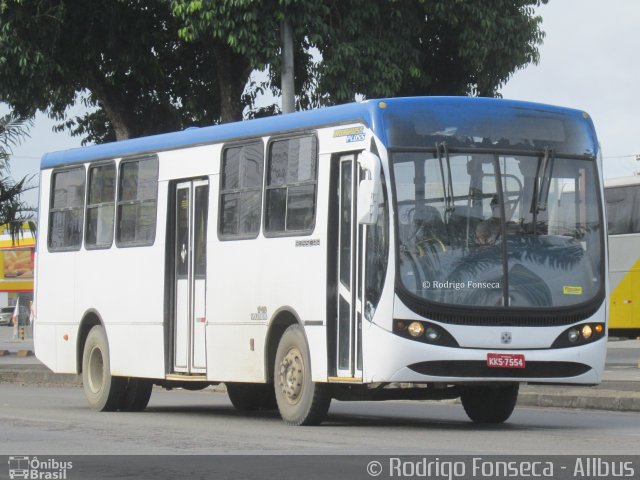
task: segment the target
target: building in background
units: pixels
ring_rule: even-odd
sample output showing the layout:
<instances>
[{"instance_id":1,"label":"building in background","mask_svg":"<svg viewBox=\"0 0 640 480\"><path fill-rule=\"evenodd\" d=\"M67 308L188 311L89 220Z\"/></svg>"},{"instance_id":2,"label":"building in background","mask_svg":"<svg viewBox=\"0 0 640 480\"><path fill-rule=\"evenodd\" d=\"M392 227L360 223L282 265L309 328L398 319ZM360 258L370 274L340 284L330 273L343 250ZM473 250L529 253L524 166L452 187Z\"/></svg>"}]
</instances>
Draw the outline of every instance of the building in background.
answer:
<instances>
[{"instance_id":1,"label":"building in background","mask_svg":"<svg viewBox=\"0 0 640 480\"><path fill-rule=\"evenodd\" d=\"M0 226L0 307L15 306L18 299L21 306L28 307L33 299L35 238L25 224L21 237L13 242L7 226Z\"/></svg>"}]
</instances>

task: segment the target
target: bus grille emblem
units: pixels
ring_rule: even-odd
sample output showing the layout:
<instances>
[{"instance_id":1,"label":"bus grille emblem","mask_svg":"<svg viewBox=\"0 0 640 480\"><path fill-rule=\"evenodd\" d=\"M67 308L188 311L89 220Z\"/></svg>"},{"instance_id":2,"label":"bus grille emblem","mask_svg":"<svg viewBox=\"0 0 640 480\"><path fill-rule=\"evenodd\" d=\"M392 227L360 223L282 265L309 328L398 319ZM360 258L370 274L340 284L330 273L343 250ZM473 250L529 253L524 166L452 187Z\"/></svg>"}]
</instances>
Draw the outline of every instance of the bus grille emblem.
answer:
<instances>
[{"instance_id":1,"label":"bus grille emblem","mask_svg":"<svg viewBox=\"0 0 640 480\"><path fill-rule=\"evenodd\" d=\"M511 332L502 332L501 335L501 343L504 344L511 344L512 340L512 336Z\"/></svg>"}]
</instances>

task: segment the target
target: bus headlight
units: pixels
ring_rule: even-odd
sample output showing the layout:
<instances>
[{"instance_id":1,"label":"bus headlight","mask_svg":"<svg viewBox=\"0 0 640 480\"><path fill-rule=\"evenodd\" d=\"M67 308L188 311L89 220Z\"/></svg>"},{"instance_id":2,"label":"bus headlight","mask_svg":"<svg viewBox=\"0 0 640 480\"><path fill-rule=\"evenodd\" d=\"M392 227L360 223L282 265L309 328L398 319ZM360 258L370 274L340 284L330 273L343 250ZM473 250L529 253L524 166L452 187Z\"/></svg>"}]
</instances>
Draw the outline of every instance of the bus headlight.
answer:
<instances>
[{"instance_id":1,"label":"bus headlight","mask_svg":"<svg viewBox=\"0 0 640 480\"><path fill-rule=\"evenodd\" d=\"M404 338L438 346L455 347L459 347L458 343L450 333L444 328L437 324L425 321L407 320L394 320L393 325L393 333Z\"/></svg>"},{"instance_id":2,"label":"bus headlight","mask_svg":"<svg viewBox=\"0 0 640 480\"><path fill-rule=\"evenodd\" d=\"M430 327L426 329L426 333L425 334L427 338L428 339L432 342L436 342L439 338L440 336L439 332L435 329L431 327Z\"/></svg>"},{"instance_id":3,"label":"bus headlight","mask_svg":"<svg viewBox=\"0 0 640 480\"><path fill-rule=\"evenodd\" d=\"M408 331L411 336L416 337L420 337L424 332L424 326L419 322L412 322L408 327Z\"/></svg>"},{"instance_id":4,"label":"bus headlight","mask_svg":"<svg viewBox=\"0 0 640 480\"><path fill-rule=\"evenodd\" d=\"M605 337L605 325L602 323L586 323L572 326L560 334L553 343L551 348L564 348L580 346L590 343L592 343Z\"/></svg>"},{"instance_id":5,"label":"bus headlight","mask_svg":"<svg viewBox=\"0 0 640 480\"><path fill-rule=\"evenodd\" d=\"M568 333L568 338L571 343L574 343L578 341L580 337L580 335L579 331L575 329L571 329Z\"/></svg>"}]
</instances>

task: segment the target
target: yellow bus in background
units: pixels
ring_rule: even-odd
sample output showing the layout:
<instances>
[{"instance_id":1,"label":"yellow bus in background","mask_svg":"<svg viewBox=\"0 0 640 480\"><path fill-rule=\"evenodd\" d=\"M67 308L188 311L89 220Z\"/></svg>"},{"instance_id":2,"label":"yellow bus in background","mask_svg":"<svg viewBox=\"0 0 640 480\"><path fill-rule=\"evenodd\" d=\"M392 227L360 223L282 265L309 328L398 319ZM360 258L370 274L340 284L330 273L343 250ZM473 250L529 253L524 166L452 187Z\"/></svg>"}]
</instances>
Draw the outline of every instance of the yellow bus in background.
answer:
<instances>
[{"instance_id":1,"label":"yellow bus in background","mask_svg":"<svg viewBox=\"0 0 640 480\"><path fill-rule=\"evenodd\" d=\"M610 312L609 321L609 335L633 338L640 336L640 176L609 179L604 181L607 216L609 245Z\"/></svg>"}]
</instances>

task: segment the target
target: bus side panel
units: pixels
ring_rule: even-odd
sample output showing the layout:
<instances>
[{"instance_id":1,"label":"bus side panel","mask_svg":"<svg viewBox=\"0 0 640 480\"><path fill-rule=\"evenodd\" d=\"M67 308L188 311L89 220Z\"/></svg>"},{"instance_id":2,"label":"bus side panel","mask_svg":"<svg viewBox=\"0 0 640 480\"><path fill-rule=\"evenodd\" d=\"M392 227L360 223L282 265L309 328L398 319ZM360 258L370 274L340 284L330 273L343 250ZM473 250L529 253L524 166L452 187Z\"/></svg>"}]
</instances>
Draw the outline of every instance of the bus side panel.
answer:
<instances>
[{"instance_id":1,"label":"bus side panel","mask_svg":"<svg viewBox=\"0 0 640 480\"><path fill-rule=\"evenodd\" d=\"M263 348L266 344L267 324L277 319L280 311L288 311L295 315L303 326L309 321L315 325L305 328L311 356L312 378L317 381L327 381L326 343L326 242L326 220L328 199L329 159L327 155L319 158L315 230L309 235L265 238L262 233L255 239L231 241L219 241L217 235L217 222L210 222L207 265L208 291L207 360L208 379L218 381L227 379L235 381L263 382L266 378ZM218 213L218 184L212 187L211 209ZM255 351L249 350L252 339ZM257 353L261 355L256 363Z\"/></svg>"},{"instance_id":2,"label":"bus side panel","mask_svg":"<svg viewBox=\"0 0 640 480\"><path fill-rule=\"evenodd\" d=\"M220 322L210 323L206 325L207 347L207 379L214 381L255 382L266 382L264 363L264 351L267 328L265 324L259 325L247 322L242 323L238 322L224 323Z\"/></svg>"},{"instance_id":3,"label":"bus side panel","mask_svg":"<svg viewBox=\"0 0 640 480\"><path fill-rule=\"evenodd\" d=\"M316 209L315 231L311 236L303 239L320 239L320 245L310 247L295 247L295 254L301 256L293 275L302 274L309 281L307 286L303 282L297 281L298 288L303 290L307 296L310 307L309 312L299 311L303 315L300 319L303 324L307 321L323 322L322 325L307 325L305 331L310 353L312 376L312 380L316 382L326 382L328 377L327 338L327 322L331 321L327 316L327 301L328 291L327 276L328 262L337 262L337 253L327 258L329 204L329 196L337 193L330 191L331 153L320 153L318 163L318 181ZM331 145L333 140L332 129L319 130L319 152L324 152L325 148ZM297 296L292 298L301 298Z\"/></svg>"},{"instance_id":4,"label":"bus side panel","mask_svg":"<svg viewBox=\"0 0 640 480\"><path fill-rule=\"evenodd\" d=\"M164 313L162 300L164 295L164 269L165 253L164 246L166 218L166 182L158 185L158 219L154 244L150 246L116 248L115 244L109 249L82 251L75 282L76 298L75 317L79 320L89 311L95 311L105 325L110 351L111 370L114 375L135 377L164 378L164 339L163 335Z\"/></svg>"},{"instance_id":5,"label":"bus side panel","mask_svg":"<svg viewBox=\"0 0 640 480\"><path fill-rule=\"evenodd\" d=\"M609 235L610 254L609 259L609 274L611 296L610 301L610 308L609 329L640 329L640 297L638 287L640 283L640 251L638 247L638 235L634 233L629 235Z\"/></svg>"},{"instance_id":6,"label":"bus side panel","mask_svg":"<svg viewBox=\"0 0 640 480\"><path fill-rule=\"evenodd\" d=\"M165 374L164 361L164 329L162 324L114 323L107 326L107 334L109 339L111 358L111 375L146 378L164 378Z\"/></svg>"},{"instance_id":7,"label":"bus side panel","mask_svg":"<svg viewBox=\"0 0 640 480\"><path fill-rule=\"evenodd\" d=\"M308 326L305 331L310 350L312 373L312 381L317 382L326 382L328 377L328 371L326 322L324 326Z\"/></svg>"},{"instance_id":8,"label":"bus side panel","mask_svg":"<svg viewBox=\"0 0 640 480\"><path fill-rule=\"evenodd\" d=\"M233 242L220 242L209 250L210 265L208 279L208 298L207 353L208 379L215 380L231 379L235 381L260 382L266 378L264 355L255 363L255 354L266 345L267 323L275 320L283 310L293 313L303 325L308 321L315 323L324 322L326 306L326 264L324 250L320 247L294 247L298 237L285 237ZM314 378L326 379L326 340L323 326L307 328L307 338L310 348ZM322 330L320 335L309 336L309 329ZM250 350L250 341L254 341L255 351Z\"/></svg>"},{"instance_id":9,"label":"bus side panel","mask_svg":"<svg viewBox=\"0 0 640 480\"><path fill-rule=\"evenodd\" d=\"M34 344L35 354L39 361L54 372L58 373L57 366L57 356L56 325L40 322L34 325Z\"/></svg>"},{"instance_id":10,"label":"bus side panel","mask_svg":"<svg viewBox=\"0 0 640 480\"><path fill-rule=\"evenodd\" d=\"M125 376L164 378L164 366L163 305L162 301L164 290L164 250L162 246L152 247L124 248L114 252L115 246L110 250L88 252L78 270L76 289L78 293L77 300L76 316L79 320L88 311L95 311L104 323L109 343L111 368L113 374ZM141 270L140 265L146 266Z\"/></svg>"},{"instance_id":11,"label":"bus side panel","mask_svg":"<svg viewBox=\"0 0 640 480\"><path fill-rule=\"evenodd\" d=\"M36 275L36 311L37 315L34 328L34 345L37 358L55 373L76 373L75 356L77 321L73 316L74 296L73 284L76 271L76 252L56 252L52 253L48 251L48 229L50 190L51 170L41 171L41 184L38 233L38 261ZM66 341L63 335L67 335Z\"/></svg>"}]
</instances>

